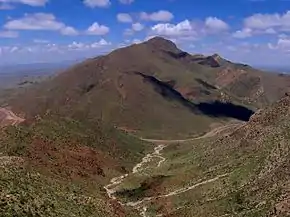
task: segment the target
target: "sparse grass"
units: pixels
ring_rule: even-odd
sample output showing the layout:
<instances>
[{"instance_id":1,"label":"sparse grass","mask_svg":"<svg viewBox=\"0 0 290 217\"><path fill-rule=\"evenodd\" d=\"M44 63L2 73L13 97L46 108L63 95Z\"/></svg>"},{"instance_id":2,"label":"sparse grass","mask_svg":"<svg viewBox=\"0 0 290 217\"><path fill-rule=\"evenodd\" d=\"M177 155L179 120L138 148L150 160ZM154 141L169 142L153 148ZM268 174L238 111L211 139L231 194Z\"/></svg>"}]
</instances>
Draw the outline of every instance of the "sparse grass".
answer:
<instances>
[{"instance_id":1,"label":"sparse grass","mask_svg":"<svg viewBox=\"0 0 290 217\"><path fill-rule=\"evenodd\" d=\"M0 195L0 212L3 217L13 217L17 216L21 217L32 216L54 217L59 216L59 217L74 216L92 217L94 216L98 217L114 215L114 211L111 209L104 196L99 193L99 189L101 186L89 188L93 191L87 191L88 187L85 187L85 183L67 182L61 181L44 176L41 174L21 168L0 168L0 188L2 189ZM92 187L92 183L88 183Z\"/></svg>"},{"instance_id":2,"label":"sparse grass","mask_svg":"<svg viewBox=\"0 0 290 217\"><path fill-rule=\"evenodd\" d=\"M243 217L266 216L274 213L273 208L282 194L282 190L287 191L287 174L289 151L289 115L274 119L269 119L273 122L266 122L263 119L263 124L251 123L240 129L231 136L205 139L179 144L170 144L164 151L163 156L167 159L161 167L156 170L152 164L150 173L140 173L138 177L129 178L122 184L122 188L133 189L138 190L142 181L160 175L168 177L154 189L155 196L162 195L184 187L193 185L198 183L215 177L222 174L229 173L226 177L220 179L197 187L189 191L178 195L152 201L152 203L148 203L149 208L148 211L149 215L153 216L157 213L168 214L174 216L188 216L192 217L209 216L233 216ZM145 195L154 190L149 188L144 190L141 194ZM130 195L127 199L131 200L134 195ZM280 216L287 216L286 214Z\"/></svg>"},{"instance_id":3,"label":"sparse grass","mask_svg":"<svg viewBox=\"0 0 290 217\"><path fill-rule=\"evenodd\" d=\"M95 217L118 216L136 216L136 213L115 203L110 204L103 186L107 184L111 178L131 169L133 165L141 159L152 146L133 137L120 132L108 126L99 127L98 123L88 122L81 122L66 118L51 117L47 119L42 119L28 126L9 127L1 133L1 140L0 151L2 156L18 156L24 161L16 165L11 164L7 167L0 167L0 212L0 216L7 217L17 216L21 217L36 216L58 216L62 217L73 216Z\"/></svg>"}]
</instances>

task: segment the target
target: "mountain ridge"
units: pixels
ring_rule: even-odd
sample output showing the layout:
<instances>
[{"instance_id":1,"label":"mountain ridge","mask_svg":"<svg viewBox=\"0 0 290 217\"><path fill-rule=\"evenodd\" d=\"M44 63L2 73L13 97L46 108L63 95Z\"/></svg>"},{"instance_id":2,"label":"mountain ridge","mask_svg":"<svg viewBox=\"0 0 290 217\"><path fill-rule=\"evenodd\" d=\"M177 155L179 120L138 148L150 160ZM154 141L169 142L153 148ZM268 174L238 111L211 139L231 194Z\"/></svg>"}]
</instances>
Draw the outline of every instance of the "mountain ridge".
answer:
<instances>
[{"instance_id":1,"label":"mountain ridge","mask_svg":"<svg viewBox=\"0 0 290 217\"><path fill-rule=\"evenodd\" d=\"M54 78L33 88L28 88L21 94L8 102L15 111L22 112L29 118L33 118L37 115L43 115L51 113L70 114L75 118L89 118L93 119L100 118L106 122L111 122L115 125L138 131L140 136L143 132L149 136L157 136L170 129L168 135L184 137L187 133L189 137L196 133L206 132L211 122L223 122L236 116L232 116L244 110L235 110L237 106L245 107L245 117L241 120L248 120L246 109L253 110L269 104L280 97L281 93L276 93L290 86L290 77L284 78L282 86L276 87L269 94L263 91L270 88L264 86L264 78L270 87L272 79L277 80L281 77L274 75L265 75L259 71L247 66L232 63L215 54L209 57L201 56L197 58L181 50L172 42L159 36L140 44L136 44L113 51L107 55L89 59L70 68ZM224 103L227 113L219 115L211 113ZM179 97L167 98L165 93L176 93ZM137 76L141 73L146 76L151 76L151 83L148 78ZM174 126L185 126L180 129L174 129ZM199 126L192 123L197 122L204 123ZM203 112L206 104L207 112ZM191 109L187 106L183 102L187 105L191 105ZM178 118L172 114L178 114Z\"/></svg>"},{"instance_id":2,"label":"mountain ridge","mask_svg":"<svg viewBox=\"0 0 290 217\"><path fill-rule=\"evenodd\" d=\"M10 108L20 114L21 119L15 116L15 126L4 127L0 132L0 187L5 190L0 193L0 199L3 203L2 209L5 214L16 216L35 215L41 216L126 217L141 215L146 216L166 215L171 216L264 216L283 217L289 215L289 168L290 113L289 109L290 99L286 93L290 82L289 76L266 74L249 66L230 62L217 55L210 56L192 55L179 49L174 43L159 37L140 44L116 50L107 55L89 59L72 67L60 74L43 82L26 87L7 101L6 115L2 119L10 119ZM147 142L168 143L163 146ZM281 96L285 97L276 102Z\"/></svg>"}]
</instances>

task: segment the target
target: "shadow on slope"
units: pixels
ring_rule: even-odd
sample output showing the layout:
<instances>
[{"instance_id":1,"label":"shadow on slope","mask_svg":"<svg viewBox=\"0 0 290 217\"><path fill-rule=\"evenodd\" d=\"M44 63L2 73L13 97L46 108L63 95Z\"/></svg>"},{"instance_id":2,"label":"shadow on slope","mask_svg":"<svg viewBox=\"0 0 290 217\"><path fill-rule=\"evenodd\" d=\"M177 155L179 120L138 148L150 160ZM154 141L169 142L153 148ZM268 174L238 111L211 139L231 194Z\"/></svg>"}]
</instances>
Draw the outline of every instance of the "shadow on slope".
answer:
<instances>
[{"instance_id":1,"label":"shadow on slope","mask_svg":"<svg viewBox=\"0 0 290 217\"><path fill-rule=\"evenodd\" d=\"M253 111L243 106L230 103L226 103L219 101L208 102L204 102L196 104L184 98L181 93L172 88L172 86L167 82L163 82L159 80L153 76L150 76L140 72L130 72L143 77L145 81L150 83L155 88L153 89L165 98L165 99L170 100L174 100L180 103L191 111L196 114L201 113L213 117L224 117L233 118L244 121L248 121L254 113Z\"/></svg>"},{"instance_id":2,"label":"shadow on slope","mask_svg":"<svg viewBox=\"0 0 290 217\"><path fill-rule=\"evenodd\" d=\"M254 113L255 112L243 106L230 103L226 103L219 101L214 101L212 102L205 102L197 104L196 105L199 110L204 114L211 116L218 117L228 117L233 118L244 121L249 121L250 118Z\"/></svg>"}]
</instances>

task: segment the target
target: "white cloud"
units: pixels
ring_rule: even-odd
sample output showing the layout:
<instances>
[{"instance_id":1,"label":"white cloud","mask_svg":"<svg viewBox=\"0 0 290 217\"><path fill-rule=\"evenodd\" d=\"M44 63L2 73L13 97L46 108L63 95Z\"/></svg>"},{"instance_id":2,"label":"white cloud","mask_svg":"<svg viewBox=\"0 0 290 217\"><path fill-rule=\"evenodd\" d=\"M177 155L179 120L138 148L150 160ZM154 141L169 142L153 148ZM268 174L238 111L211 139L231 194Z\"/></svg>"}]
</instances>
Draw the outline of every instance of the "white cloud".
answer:
<instances>
[{"instance_id":1,"label":"white cloud","mask_svg":"<svg viewBox=\"0 0 290 217\"><path fill-rule=\"evenodd\" d=\"M18 32L12 31L0 31L0 38L17 38L19 36Z\"/></svg>"},{"instance_id":2,"label":"white cloud","mask_svg":"<svg viewBox=\"0 0 290 217\"><path fill-rule=\"evenodd\" d=\"M274 14L255 14L251 16L246 18L244 21L244 26L247 28L255 29L260 30L265 30L269 29L281 31L290 31L290 11L285 12L287 13L281 14L276 13Z\"/></svg>"},{"instance_id":3,"label":"white cloud","mask_svg":"<svg viewBox=\"0 0 290 217\"><path fill-rule=\"evenodd\" d=\"M89 35L104 35L106 34L110 31L109 27L108 27L104 25L100 25L96 22L94 23L88 28L87 33Z\"/></svg>"},{"instance_id":4,"label":"white cloud","mask_svg":"<svg viewBox=\"0 0 290 217\"><path fill-rule=\"evenodd\" d=\"M55 16L53 14L43 13L36 13L34 14L27 14L22 18L9 21L4 25L4 28L12 30L58 30L64 27L65 25L61 22L57 21Z\"/></svg>"},{"instance_id":5,"label":"white cloud","mask_svg":"<svg viewBox=\"0 0 290 217\"><path fill-rule=\"evenodd\" d=\"M225 22L223 20L219 19L216 17L210 17L206 18L205 22L205 26L208 30L209 31L218 32L225 31L229 29L229 25Z\"/></svg>"},{"instance_id":6,"label":"white cloud","mask_svg":"<svg viewBox=\"0 0 290 217\"><path fill-rule=\"evenodd\" d=\"M13 46L12 48L11 46L10 52L13 53L19 50L19 47L15 46Z\"/></svg>"},{"instance_id":7,"label":"white cloud","mask_svg":"<svg viewBox=\"0 0 290 217\"><path fill-rule=\"evenodd\" d=\"M63 23L57 20L55 16L53 14L45 13L36 13L34 14L27 14L23 17L18 19L8 21L4 26L5 29L12 30L32 30L37 31L35 30L58 31L64 35L77 35L78 31L72 27L71 26L67 26Z\"/></svg>"},{"instance_id":8,"label":"white cloud","mask_svg":"<svg viewBox=\"0 0 290 217\"><path fill-rule=\"evenodd\" d=\"M142 41L139 39L133 39L132 42L134 44L139 44L143 42L144 41Z\"/></svg>"},{"instance_id":9,"label":"white cloud","mask_svg":"<svg viewBox=\"0 0 290 217\"><path fill-rule=\"evenodd\" d=\"M73 42L70 44L68 46L69 49L77 49L77 50L81 49L85 49L89 48L88 45L87 45L83 43L74 41L75 42Z\"/></svg>"},{"instance_id":10,"label":"white cloud","mask_svg":"<svg viewBox=\"0 0 290 217\"><path fill-rule=\"evenodd\" d=\"M117 20L120 22L126 23L130 23L134 21L133 20L130 14L124 13L121 13L117 14Z\"/></svg>"},{"instance_id":11,"label":"white cloud","mask_svg":"<svg viewBox=\"0 0 290 217\"><path fill-rule=\"evenodd\" d=\"M165 23L161 23L154 25L151 29L153 34L155 35L159 35L173 37L188 36L192 35L196 35L196 33L191 24L189 20L185 20L181 22L175 25L176 24Z\"/></svg>"},{"instance_id":12,"label":"white cloud","mask_svg":"<svg viewBox=\"0 0 290 217\"><path fill-rule=\"evenodd\" d=\"M84 0L84 4L89 7L93 8L97 7L101 7L106 8L104 7L109 7L111 4L110 0Z\"/></svg>"},{"instance_id":13,"label":"white cloud","mask_svg":"<svg viewBox=\"0 0 290 217\"><path fill-rule=\"evenodd\" d=\"M77 42L75 41L68 45L67 46L68 49L71 50L84 50L100 48L108 47L108 46L112 45L112 43L107 41L104 39L100 39L99 41L91 43L91 44L81 42Z\"/></svg>"},{"instance_id":14,"label":"white cloud","mask_svg":"<svg viewBox=\"0 0 290 217\"><path fill-rule=\"evenodd\" d=\"M251 37L255 35L268 34L281 34L284 32L290 32L290 11L288 11L283 14L273 13L275 14L255 14L244 19L244 25L243 29L239 30L234 33L233 32L233 37L240 38L244 38Z\"/></svg>"},{"instance_id":15,"label":"white cloud","mask_svg":"<svg viewBox=\"0 0 290 217\"><path fill-rule=\"evenodd\" d=\"M132 25L132 30L137 31L142 31L144 29L144 25L143 25L140 23L135 23L133 24Z\"/></svg>"},{"instance_id":16,"label":"white cloud","mask_svg":"<svg viewBox=\"0 0 290 217\"><path fill-rule=\"evenodd\" d=\"M244 28L242 29L237 31L231 34L235 38L243 39L251 37L255 35L270 34L277 34L277 31L275 29L271 28L261 30L259 29Z\"/></svg>"},{"instance_id":17,"label":"white cloud","mask_svg":"<svg viewBox=\"0 0 290 217\"><path fill-rule=\"evenodd\" d=\"M151 27L151 31L150 34L153 35L165 36L170 38L171 40L174 39L178 42L180 42L180 40L185 41L193 41L206 36L223 32L225 32L229 29L229 25L223 21L215 17L209 17L203 21L192 21L192 22L188 20L187 19L181 22L176 24L168 23L159 23Z\"/></svg>"},{"instance_id":18,"label":"white cloud","mask_svg":"<svg viewBox=\"0 0 290 217\"><path fill-rule=\"evenodd\" d=\"M114 45L104 39L91 43L82 41L75 41L69 44L45 43L36 43L27 45L9 46L0 46L0 65L4 64L23 63L48 62L52 62L63 60L72 60L88 58L94 57L111 51Z\"/></svg>"},{"instance_id":19,"label":"white cloud","mask_svg":"<svg viewBox=\"0 0 290 217\"><path fill-rule=\"evenodd\" d=\"M65 27L60 30L61 34L71 36L75 36L79 34L79 33L75 28L68 26Z\"/></svg>"},{"instance_id":20,"label":"white cloud","mask_svg":"<svg viewBox=\"0 0 290 217\"><path fill-rule=\"evenodd\" d=\"M279 48L286 49L290 49L290 39L278 39L277 45Z\"/></svg>"},{"instance_id":21,"label":"white cloud","mask_svg":"<svg viewBox=\"0 0 290 217\"><path fill-rule=\"evenodd\" d=\"M28 5L36 7L37 6L42 6L47 5L45 4L49 2L49 0L0 0L0 4L1 3L8 5L10 4L8 3L19 3Z\"/></svg>"},{"instance_id":22,"label":"white cloud","mask_svg":"<svg viewBox=\"0 0 290 217\"><path fill-rule=\"evenodd\" d=\"M163 10L159 10L161 11L154 12L150 14L151 13L141 12L140 14L140 18L144 20L153 21L157 21L157 22L159 21L164 22L172 20L174 17L172 13L168 11Z\"/></svg>"},{"instance_id":23,"label":"white cloud","mask_svg":"<svg viewBox=\"0 0 290 217\"><path fill-rule=\"evenodd\" d=\"M105 39L101 39L100 41L92 43L90 46L92 48L98 48L111 45L111 42L106 41Z\"/></svg>"},{"instance_id":24,"label":"white cloud","mask_svg":"<svg viewBox=\"0 0 290 217\"><path fill-rule=\"evenodd\" d=\"M134 2L134 0L120 0L118 1L122 4L130 4Z\"/></svg>"},{"instance_id":25,"label":"white cloud","mask_svg":"<svg viewBox=\"0 0 290 217\"><path fill-rule=\"evenodd\" d=\"M282 38L278 38L277 42L275 44L269 43L268 44L268 48L272 50L277 50L289 52L290 50L290 38L288 37L284 37Z\"/></svg>"},{"instance_id":26,"label":"white cloud","mask_svg":"<svg viewBox=\"0 0 290 217\"><path fill-rule=\"evenodd\" d=\"M246 38L251 37L253 33L252 29L248 28L243 28L245 29L239 30L237 31L232 34L233 37L236 38L242 39Z\"/></svg>"}]
</instances>

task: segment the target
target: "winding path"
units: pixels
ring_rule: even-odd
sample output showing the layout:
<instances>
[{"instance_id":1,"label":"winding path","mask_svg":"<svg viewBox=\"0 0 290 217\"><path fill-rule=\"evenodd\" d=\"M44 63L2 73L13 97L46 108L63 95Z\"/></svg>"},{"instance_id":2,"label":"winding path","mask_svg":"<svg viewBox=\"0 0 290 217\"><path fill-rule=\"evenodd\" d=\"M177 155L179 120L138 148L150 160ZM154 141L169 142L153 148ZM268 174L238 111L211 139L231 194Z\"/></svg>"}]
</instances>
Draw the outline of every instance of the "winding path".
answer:
<instances>
[{"instance_id":1,"label":"winding path","mask_svg":"<svg viewBox=\"0 0 290 217\"><path fill-rule=\"evenodd\" d=\"M155 158L159 158L160 160L158 163L157 167L160 167L162 163L166 160L165 158L161 156L161 151L167 146L163 145L158 145L158 146L154 148L154 152L146 155L147 156L143 157L142 161L135 166L132 170L132 174L134 174L140 172L144 169L143 166L144 165L149 162L150 162ZM110 199L117 200L118 202L120 204L124 206L124 205L131 206L128 202L128 204L123 204L122 202L118 201L116 197L116 196L113 195L116 193L117 189L116 187L123 182L125 178L129 176L128 172L127 174L111 179L110 184L104 186L105 191L106 189L107 194Z\"/></svg>"},{"instance_id":2,"label":"winding path","mask_svg":"<svg viewBox=\"0 0 290 217\"><path fill-rule=\"evenodd\" d=\"M201 136L193 138L186 139L180 140L161 140L155 139L139 138L144 141L160 144L159 143L171 144L172 143L180 143L192 141L206 138L213 137L224 132L228 130L232 130L230 131L236 130L243 126L246 123L242 122L240 123L234 123L226 125L225 125L215 128L209 132L208 132Z\"/></svg>"},{"instance_id":3,"label":"winding path","mask_svg":"<svg viewBox=\"0 0 290 217\"><path fill-rule=\"evenodd\" d=\"M160 198L165 198L181 194L203 185L216 181L229 175L229 173L226 173L207 180L200 180L196 183L190 186L178 189L167 194L153 197L146 197L141 200L134 202L128 202L124 204L113 195L117 192L117 188L129 175L128 173L121 176L111 179L110 184L104 186L104 190L105 189L109 198L117 201L120 205L124 206L128 206L133 208L139 211L141 217L148 217L147 212L148 207L147 207L146 203ZM145 139L141 138L141 140L155 143L160 144L154 148L154 152L146 155L141 162L137 164L132 170L132 174L138 173L145 169L144 166L148 163L155 159L159 159L157 166L157 168L161 166L164 161L165 163L166 158L162 156L161 152L168 146L163 144L186 142L206 138L212 137L217 135L229 129L233 130L237 130L244 125L240 123L234 123L236 124L231 124L223 126L216 128L202 136L190 139L182 140L161 140Z\"/></svg>"}]
</instances>

